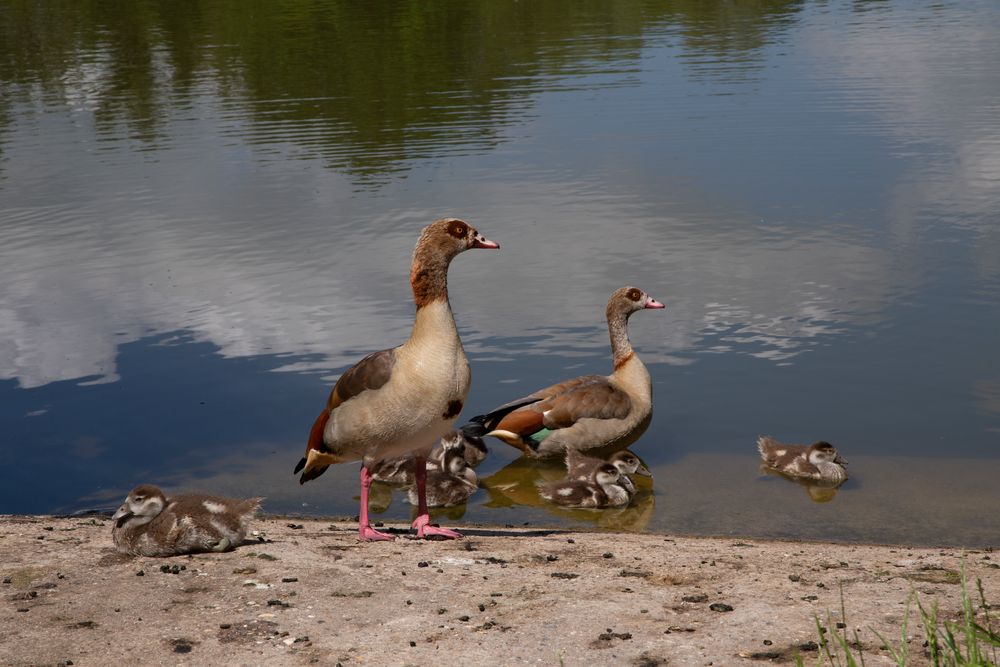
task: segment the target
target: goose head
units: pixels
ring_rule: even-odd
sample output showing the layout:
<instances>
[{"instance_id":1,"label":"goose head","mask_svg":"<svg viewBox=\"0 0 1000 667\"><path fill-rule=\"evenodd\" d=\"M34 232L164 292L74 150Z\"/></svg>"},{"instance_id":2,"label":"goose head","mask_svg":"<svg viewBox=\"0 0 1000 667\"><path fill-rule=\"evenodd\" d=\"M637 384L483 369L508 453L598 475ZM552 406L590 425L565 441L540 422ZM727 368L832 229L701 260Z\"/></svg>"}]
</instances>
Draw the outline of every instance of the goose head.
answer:
<instances>
[{"instance_id":1,"label":"goose head","mask_svg":"<svg viewBox=\"0 0 1000 667\"><path fill-rule=\"evenodd\" d=\"M136 526L145 524L151 521L162 512L167 503L166 497L160 489L153 485L146 484L135 487L128 495L125 500L112 517L117 526L130 525Z\"/></svg>"},{"instance_id":2,"label":"goose head","mask_svg":"<svg viewBox=\"0 0 1000 667\"><path fill-rule=\"evenodd\" d=\"M610 296L606 309L606 315L609 320L622 316L626 318L636 311L646 309L661 309L666 308L664 304L655 300L641 289L629 285L618 289Z\"/></svg>"},{"instance_id":3,"label":"goose head","mask_svg":"<svg viewBox=\"0 0 1000 667\"><path fill-rule=\"evenodd\" d=\"M423 229L415 250L415 256L425 253L439 257L448 261L460 253L470 249L478 248L487 249L500 249L500 244L489 240L465 221L455 218L444 218L436 221Z\"/></svg>"}]
</instances>

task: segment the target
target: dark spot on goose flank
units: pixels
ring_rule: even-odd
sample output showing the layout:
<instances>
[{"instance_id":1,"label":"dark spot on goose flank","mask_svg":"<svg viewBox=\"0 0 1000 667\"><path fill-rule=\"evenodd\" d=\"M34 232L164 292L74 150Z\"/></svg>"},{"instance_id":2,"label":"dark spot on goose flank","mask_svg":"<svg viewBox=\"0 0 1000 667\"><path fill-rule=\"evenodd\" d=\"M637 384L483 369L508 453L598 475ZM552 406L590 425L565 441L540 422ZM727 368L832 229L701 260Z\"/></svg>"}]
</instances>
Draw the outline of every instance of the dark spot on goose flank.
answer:
<instances>
[{"instance_id":1,"label":"dark spot on goose flank","mask_svg":"<svg viewBox=\"0 0 1000 667\"><path fill-rule=\"evenodd\" d=\"M459 415L463 407L463 401L455 399L449 402L446 410L443 416L446 419L451 419Z\"/></svg>"}]
</instances>

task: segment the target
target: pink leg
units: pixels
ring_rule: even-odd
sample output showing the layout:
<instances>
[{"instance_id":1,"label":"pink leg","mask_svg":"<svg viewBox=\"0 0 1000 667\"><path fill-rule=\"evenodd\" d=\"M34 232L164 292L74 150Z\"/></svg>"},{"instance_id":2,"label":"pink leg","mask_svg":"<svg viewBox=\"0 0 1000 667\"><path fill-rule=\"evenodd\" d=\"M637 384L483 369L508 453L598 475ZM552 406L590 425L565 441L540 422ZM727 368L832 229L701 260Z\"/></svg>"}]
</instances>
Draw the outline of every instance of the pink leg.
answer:
<instances>
[{"instance_id":1,"label":"pink leg","mask_svg":"<svg viewBox=\"0 0 1000 667\"><path fill-rule=\"evenodd\" d=\"M368 514L368 502L369 490L372 483L372 478L370 473L362 463L360 472L361 488L361 494L359 520L359 541L370 541L393 540L394 536L375 531L370 525Z\"/></svg>"},{"instance_id":2,"label":"pink leg","mask_svg":"<svg viewBox=\"0 0 1000 667\"><path fill-rule=\"evenodd\" d=\"M418 495L418 515L412 524L412 528L416 529L417 537L421 538L436 536L453 539L462 537L460 533L447 529L433 526L429 524L430 520L426 498L426 460L422 457L414 457L414 472Z\"/></svg>"}]
</instances>

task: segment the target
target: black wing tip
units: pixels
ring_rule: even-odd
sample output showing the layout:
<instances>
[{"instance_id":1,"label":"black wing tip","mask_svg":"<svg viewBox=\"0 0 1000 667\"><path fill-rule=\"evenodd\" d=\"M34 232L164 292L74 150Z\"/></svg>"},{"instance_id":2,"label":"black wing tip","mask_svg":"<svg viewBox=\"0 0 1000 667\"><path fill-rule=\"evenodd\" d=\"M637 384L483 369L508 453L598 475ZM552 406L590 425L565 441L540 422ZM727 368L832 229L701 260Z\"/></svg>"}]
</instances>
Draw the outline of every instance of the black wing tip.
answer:
<instances>
[{"instance_id":1,"label":"black wing tip","mask_svg":"<svg viewBox=\"0 0 1000 667\"><path fill-rule=\"evenodd\" d=\"M459 429L466 438L472 439L476 439L480 438L486 434L488 430L484 423L483 423L487 415L478 415L480 416L473 417L470 422L460 427Z\"/></svg>"},{"instance_id":2,"label":"black wing tip","mask_svg":"<svg viewBox=\"0 0 1000 667\"><path fill-rule=\"evenodd\" d=\"M292 474L297 474L305 467L307 460L305 457L302 457L295 467Z\"/></svg>"},{"instance_id":3,"label":"black wing tip","mask_svg":"<svg viewBox=\"0 0 1000 667\"><path fill-rule=\"evenodd\" d=\"M329 466L322 466L317 468L303 472L299 479L300 486L322 475Z\"/></svg>"}]
</instances>

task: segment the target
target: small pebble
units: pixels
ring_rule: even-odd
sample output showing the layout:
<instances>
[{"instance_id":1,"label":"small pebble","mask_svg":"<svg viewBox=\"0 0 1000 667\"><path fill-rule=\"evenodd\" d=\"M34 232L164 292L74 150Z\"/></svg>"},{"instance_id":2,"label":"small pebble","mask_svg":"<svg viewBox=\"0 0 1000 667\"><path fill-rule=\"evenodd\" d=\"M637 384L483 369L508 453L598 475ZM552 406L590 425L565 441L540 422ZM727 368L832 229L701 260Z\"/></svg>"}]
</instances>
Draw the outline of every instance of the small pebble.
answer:
<instances>
[{"instance_id":1,"label":"small pebble","mask_svg":"<svg viewBox=\"0 0 1000 667\"><path fill-rule=\"evenodd\" d=\"M603 558L608 559L610 559L614 557L613 553L609 552L605 552L603 555Z\"/></svg>"},{"instance_id":2,"label":"small pebble","mask_svg":"<svg viewBox=\"0 0 1000 667\"><path fill-rule=\"evenodd\" d=\"M762 641L763 645L769 646L773 645L773 641L769 640L766 639Z\"/></svg>"},{"instance_id":3,"label":"small pebble","mask_svg":"<svg viewBox=\"0 0 1000 667\"><path fill-rule=\"evenodd\" d=\"M789 576L788 574L788 579L793 582L797 582L801 579L800 575L796 574L790 574Z\"/></svg>"},{"instance_id":4,"label":"small pebble","mask_svg":"<svg viewBox=\"0 0 1000 667\"><path fill-rule=\"evenodd\" d=\"M229 629L233 626L229 623L223 623L219 625L220 630L221 629Z\"/></svg>"},{"instance_id":5,"label":"small pebble","mask_svg":"<svg viewBox=\"0 0 1000 667\"><path fill-rule=\"evenodd\" d=\"M426 561L421 561L416 565L420 568L425 568L429 566L429 563Z\"/></svg>"},{"instance_id":6,"label":"small pebble","mask_svg":"<svg viewBox=\"0 0 1000 667\"><path fill-rule=\"evenodd\" d=\"M836 628L841 629L847 628L846 627L846 623L842 622L836 622Z\"/></svg>"},{"instance_id":7,"label":"small pebble","mask_svg":"<svg viewBox=\"0 0 1000 667\"><path fill-rule=\"evenodd\" d=\"M416 642L414 641L409 641L410 648L411 647L416 647Z\"/></svg>"},{"instance_id":8,"label":"small pebble","mask_svg":"<svg viewBox=\"0 0 1000 667\"><path fill-rule=\"evenodd\" d=\"M9 576L7 576L3 578L3 584L11 584L12 582L12 578Z\"/></svg>"},{"instance_id":9,"label":"small pebble","mask_svg":"<svg viewBox=\"0 0 1000 667\"><path fill-rule=\"evenodd\" d=\"M298 582L298 578L296 577L284 577L280 580L284 583L291 583Z\"/></svg>"},{"instance_id":10,"label":"small pebble","mask_svg":"<svg viewBox=\"0 0 1000 667\"><path fill-rule=\"evenodd\" d=\"M466 622L470 620L470 618L468 615L464 615L459 617L459 620L463 622Z\"/></svg>"},{"instance_id":11,"label":"small pebble","mask_svg":"<svg viewBox=\"0 0 1000 667\"><path fill-rule=\"evenodd\" d=\"M438 608L437 613L440 615L442 615L447 612L447 609L442 607L443 608Z\"/></svg>"},{"instance_id":12,"label":"small pebble","mask_svg":"<svg viewBox=\"0 0 1000 667\"><path fill-rule=\"evenodd\" d=\"M484 612L485 610L485 605L483 604L479 604L478 607L480 612Z\"/></svg>"},{"instance_id":13,"label":"small pebble","mask_svg":"<svg viewBox=\"0 0 1000 667\"><path fill-rule=\"evenodd\" d=\"M723 603L714 603L709 606L710 610L718 612L729 612L733 611L733 607L727 604Z\"/></svg>"},{"instance_id":14,"label":"small pebble","mask_svg":"<svg viewBox=\"0 0 1000 667\"><path fill-rule=\"evenodd\" d=\"M140 570L136 572L136 576L141 576L139 577L145 576L145 574L143 570Z\"/></svg>"},{"instance_id":15,"label":"small pebble","mask_svg":"<svg viewBox=\"0 0 1000 667\"><path fill-rule=\"evenodd\" d=\"M549 562L553 562L559 560L559 557L556 555L550 554L546 556L546 560Z\"/></svg>"},{"instance_id":16,"label":"small pebble","mask_svg":"<svg viewBox=\"0 0 1000 667\"><path fill-rule=\"evenodd\" d=\"M566 543L575 544L575 540L571 538L568 538Z\"/></svg>"}]
</instances>

